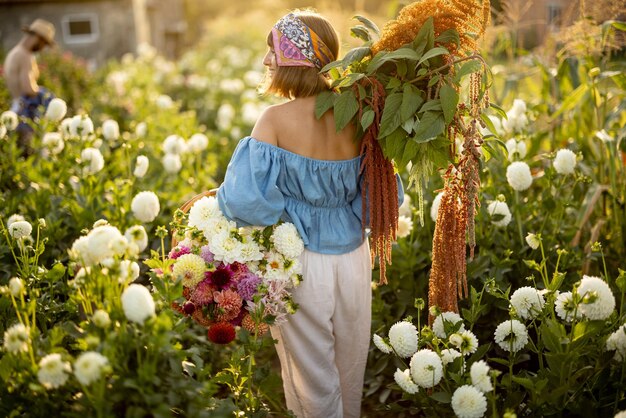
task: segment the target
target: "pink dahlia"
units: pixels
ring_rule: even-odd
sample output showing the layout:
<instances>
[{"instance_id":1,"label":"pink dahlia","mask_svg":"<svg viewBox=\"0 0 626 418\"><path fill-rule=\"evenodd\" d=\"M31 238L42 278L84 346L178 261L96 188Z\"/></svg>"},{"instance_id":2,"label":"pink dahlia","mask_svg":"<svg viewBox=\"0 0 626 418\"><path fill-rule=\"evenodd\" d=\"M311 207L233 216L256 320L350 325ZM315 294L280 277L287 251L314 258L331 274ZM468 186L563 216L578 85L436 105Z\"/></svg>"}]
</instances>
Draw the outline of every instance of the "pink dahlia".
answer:
<instances>
[{"instance_id":1,"label":"pink dahlia","mask_svg":"<svg viewBox=\"0 0 626 418\"><path fill-rule=\"evenodd\" d=\"M248 267L244 264L236 262L234 263L233 263L229 266L232 273L232 277L234 281L238 281L242 278L249 272Z\"/></svg>"},{"instance_id":2,"label":"pink dahlia","mask_svg":"<svg viewBox=\"0 0 626 418\"><path fill-rule=\"evenodd\" d=\"M215 289L211 284L210 280L205 279L199 283L194 290L191 295L191 300L195 303L199 305L207 305L213 301L213 293Z\"/></svg>"},{"instance_id":3,"label":"pink dahlia","mask_svg":"<svg viewBox=\"0 0 626 418\"><path fill-rule=\"evenodd\" d=\"M217 319L220 321L229 321L235 319L239 315L242 304L242 300L238 293L230 289L227 289L220 292L215 292L213 296L215 302L218 306L218 312Z\"/></svg>"},{"instance_id":4,"label":"pink dahlia","mask_svg":"<svg viewBox=\"0 0 626 418\"><path fill-rule=\"evenodd\" d=\"M183 255L191 253L191 249L185 246L179 246L175 247L169 252L168 257L171 259L176 259Z\"/></svg>"}]
</instances>

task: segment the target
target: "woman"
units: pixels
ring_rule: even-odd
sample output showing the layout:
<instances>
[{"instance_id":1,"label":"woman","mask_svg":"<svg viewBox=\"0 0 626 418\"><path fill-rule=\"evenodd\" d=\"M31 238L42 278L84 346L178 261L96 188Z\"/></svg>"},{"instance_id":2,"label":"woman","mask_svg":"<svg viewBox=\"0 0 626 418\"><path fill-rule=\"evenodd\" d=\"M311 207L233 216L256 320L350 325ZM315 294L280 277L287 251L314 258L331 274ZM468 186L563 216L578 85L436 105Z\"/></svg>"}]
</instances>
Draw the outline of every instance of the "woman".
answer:
<instances>
[{"instance_id":1,"label":"woman","mask_svg":"<svg viewBox=\"0 0 626 418\"><path fill-rule=\"evenodd\" d=\"M332 111L326 112L318 121L314 112L317 93L330 89L328 79L319 73L321 67L337 59L339 43L335 30L325 18L313 12L295 12L282 17L272 29L268 37L269 50L264 59L269 75L268 91L292 100L268 108L259 119L251 134L239 143L228 167L224 182L217 193L221 211L240 225L271 225L282 219L295 224L305 244L305 250L300 259L303 269L303 281L293 294L300 308L287 322L271 329L277 344L287 405L298 417L359 417L363 382L369 344L371 316L371 265L369 247L362 234L359 143L355 139L355 129L352 125L337 133Z\"/></svg>"}]
</instances>

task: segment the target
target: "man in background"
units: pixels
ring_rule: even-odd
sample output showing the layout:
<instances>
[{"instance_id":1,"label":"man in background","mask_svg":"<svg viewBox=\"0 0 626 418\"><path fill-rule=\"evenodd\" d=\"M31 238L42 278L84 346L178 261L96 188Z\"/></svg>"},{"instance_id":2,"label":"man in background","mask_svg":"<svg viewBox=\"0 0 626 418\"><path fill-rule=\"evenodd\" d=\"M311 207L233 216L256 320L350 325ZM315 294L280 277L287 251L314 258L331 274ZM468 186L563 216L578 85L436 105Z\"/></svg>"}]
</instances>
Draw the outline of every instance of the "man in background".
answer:
<instances>
[{"instance_id":1,"label":"man in background","mask_svg":"<svg viewBox=\"0 0 626 418\"><path fill-rule=\"evenodd\" d=\"M12 98L11 110L21 116L33 119L39 116L40 106L46 106L53 97L47 90L39 86L37 82L39 71L34 54L49 46L54 46L55 29L53 24L43 19L36 19L31 25L23 28L25 34L17 45L7 55L4 65L4 74L7 86ZM24 123L20 123L18 130L21 146L27 150L33 134L32 128Z\"/></svg>"}]
</instances>

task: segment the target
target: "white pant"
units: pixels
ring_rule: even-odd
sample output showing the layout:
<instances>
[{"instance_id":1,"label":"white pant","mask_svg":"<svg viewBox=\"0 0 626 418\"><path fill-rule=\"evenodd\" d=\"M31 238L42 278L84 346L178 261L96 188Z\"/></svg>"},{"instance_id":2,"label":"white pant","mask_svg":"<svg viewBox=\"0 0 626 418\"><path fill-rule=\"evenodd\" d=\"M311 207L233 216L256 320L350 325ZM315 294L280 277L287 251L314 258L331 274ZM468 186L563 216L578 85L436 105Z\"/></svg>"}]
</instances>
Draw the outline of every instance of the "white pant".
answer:
<instances>
[{"instance_id":1,"label":"white pant","mask_svg":"<svg viewBox=\"0 0 626 418\"><path fill-rule=\"evenodd\" d=\"M347 254L331 255L317 253L305 250L300 259L303 267L303 281L294 291L294 301L299 304L299 310L284 323L271 328L272 337L278 341L276 346L281 365L281 371L287 406L299 418L351 418L360 416L360 411L364 376L370 339L371 311L371 262L367 239L359 248Z\"/></svg>"}]
</instances>

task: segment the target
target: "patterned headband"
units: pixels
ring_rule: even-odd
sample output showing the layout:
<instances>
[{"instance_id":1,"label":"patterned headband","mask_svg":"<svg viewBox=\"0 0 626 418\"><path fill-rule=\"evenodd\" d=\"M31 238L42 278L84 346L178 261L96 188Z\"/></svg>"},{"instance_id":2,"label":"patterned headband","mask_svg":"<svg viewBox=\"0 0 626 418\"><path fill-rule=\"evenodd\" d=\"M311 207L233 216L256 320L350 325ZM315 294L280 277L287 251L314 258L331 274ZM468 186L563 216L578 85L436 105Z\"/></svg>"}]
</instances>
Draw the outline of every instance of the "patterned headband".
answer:
<instances>
[{"instance_id":1,"label":"patterned headband","mask_svg":"<svg viewBox=\"0 0 626 418\"><path fill-rule=\"evenodd\" d=\"M272 29L272 34L275 52L278 66L300 66L315 67L319 70L332 61L332 53L319 36L295 15L293 13L289 13L278 21Z\"/></svg>"}]
</instances>

